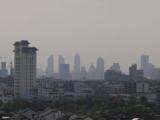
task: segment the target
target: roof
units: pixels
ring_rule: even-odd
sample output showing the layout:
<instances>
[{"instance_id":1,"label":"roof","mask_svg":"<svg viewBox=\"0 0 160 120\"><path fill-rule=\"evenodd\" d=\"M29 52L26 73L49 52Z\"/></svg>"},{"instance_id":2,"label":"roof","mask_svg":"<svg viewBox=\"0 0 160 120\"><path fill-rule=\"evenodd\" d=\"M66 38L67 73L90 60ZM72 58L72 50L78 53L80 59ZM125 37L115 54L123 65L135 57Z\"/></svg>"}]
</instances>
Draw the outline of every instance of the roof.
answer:
<instances>
[{"instance_id":1,"label":"roof","mask_svg":"<svg viewBox=\"0 0 160 120\"><path fill-rule=\"evenodd\" d=\"M27 41L29 40L20 40L22 41L18 41L14 43L14 46L25 45L31 44Z\"/></svg>"},{"instance_id":2,"label":"roof","mask_svg":"<svg viewBox=\"0 0 160 120\"><path fill-rule=\"evenodd\" d=\"M23 49L22 47L22 52L27 53L35 53L38 49L35 47L24 47Z\"/></svg>"},{"instance_id":3,"label":"roof","mask_svg":"<svg viewBox=\"0 0 160 120\"><path fill-rule=\"evenodd\" d=\"M47 108L39 114L41 115L39 116L45 116L54 112L54 113L58 111L57 110L49 108Z\"/></svg>"},{"instance_id":4,"label":"roof","mask_svg":"<svg viewBox=\"0 0 160 120\"><path fill-rule=\"evenodd\" d=\"M19 46L20 44L20 42L16 42L15 41L14 46Z\"/></svg>"},{"instance_id":5,"label":"roof","mask_svg":"<svg viewBox=\"0 0 160 120\"><path fill-rule=\"evenodd\" d=\"M30 44L28 40L21 40L20 43L23 44Z\"/></svg>"}]
</instances>

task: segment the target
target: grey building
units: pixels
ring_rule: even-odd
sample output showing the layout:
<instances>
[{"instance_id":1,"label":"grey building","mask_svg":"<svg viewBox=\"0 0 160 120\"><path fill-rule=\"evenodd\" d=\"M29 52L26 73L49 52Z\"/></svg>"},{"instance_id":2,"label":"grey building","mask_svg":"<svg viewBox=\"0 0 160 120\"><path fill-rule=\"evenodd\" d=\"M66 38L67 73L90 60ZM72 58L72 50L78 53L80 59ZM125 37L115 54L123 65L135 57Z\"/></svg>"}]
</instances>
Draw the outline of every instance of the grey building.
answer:
<instances>
[{"instance_id":1,"label":"grey building","mask_svg":"<svg viewBox=\"0 0 160 120\"><path fill-rule=\"evenodd\" d=\"M54 71L54 59L53 55L52 55L48 58L47 63L46 76L49 77L53 77Z\"/></svg>"},{"instance_id":2,"label":"grey building","mask_svg":"<svg viewBox=\"0 0 160 120\"><path fill-rule=\"evenodd\" d=\"M81 78L81 73L80 75L81 71L81 66L80 59L80 55L77 53L74 58L74 67L72 75L72 79L76 80L80 80Z\"/></svg>"},{"instance_id":3,"label":"grey building","mask_svg":"<svg viewBox=\"0 0 160 120\"><path fill-rule=\"evenodd\" d=\"M141 70L143 70L144 74L144 75L146 78L150 78L151 76L151 72L150 72L152 68L151 69L152 66L149 62L149 56L147 55L142 55L141 58Z\"/></svg>"},{"instance_id":4,"label":"grey building","mask_svg":"<svg viewBox=\"0 0 160 120\"><path fill-rule=\"evenodd\" d=\"M92 64L91 64L88 71L87 75L87 79L90 80L96 80L97 79L96 74L96 69L94 65Z\"/></svg>"},{"instance_id":5,"label":"grey building","mask_svg":"<svg viewBox=\"0 0 160 120\"><path fill-rule=\"evenodd\" d=\"M83 65L81 68L81 80L86 80L87 78L87 71L85 67Z\"/></svg>"},{"instance_id":6,"label":"grey building","mask_svg":"<svg viewBox=\"0 0 160 120\"><path fill-rule=\"evenodd\" d=\"M65 80L70 80L70 65L68 64L60 64L60 79Z\"/></svg>"},{"instance_id":7,"label":"grey building","mask_svg":"<svg viewBox=\"0 0 160 120\"><path fill-rule=\"evenodd\" d=\"M8 76L8 71L6 66L6 62L1 62L1 68L0 73L0 77L5 78Z\"/></svg>"},{"instance_id":8,"label":"grey building","mask_svg":"<svg viewBox=\"0 0 160 120\"><path fill-rule=\"evenodd\" d=\"M81 68L80 61L80 55L78 53L75 55L74 62L74 72L76 73L80 73L80 68L81 70L80 66Z\"/></svg>"},{"instance_id":9,"label":"grey building","mask_svg":"<svg viewBox=\"0 0 160 120\"><path fill-rule=\"evenodd\" d=\"M130 68L129 66L129 76L133 78L144 78L144 75L143 70L138 70L137 68L137 64L133 64Z\"/></svg>"},{"instance_id":10,"label":"grey building","mask_svg":"<svg viewBox=\"0 0 160 120\"><path fill-rule=\"evenodd\" d=\"M97 59L96 68L96 79L99 80L104 80L104 61L101 57Z\"/></svg>"},{"instance_id":11,"label":"grey building","mask_svg":"<svg viewBox=\"0 0 160 120\"><path fill-rule=\"evenodd\" d=\"M28 99L32 97L32 91L35 86L36 78L36 66L37 56L36 51L37 53L37 48L35 47L29 47L29 43L30 44L27 40L20 40L22 41L15 42L14 47L15 47L14 52L14 63L15 69L14 86L14 93L15 97L22 98L28 98Z\"/></svg>"},{"instance_id":12,"label":"grey building","mask_svg":"<svg viewBox=\"0 0 160 120\"><path fill-rule=\"evenodd\" d=\"M58 65L59 75L60 73L60 66L61 64L65 64L65 60L63 56L61 55L59 55L58 58Z\"/></svg>"},{"instance_id":13,"label":"grey building","mask_svg":"<svg viewBox=\"0 0 160 120\"><path fill-rule=\"evenodd\" d=\"M110 68L110 70L112 70L116 72L121 72L121 69L119 63L113 63L113 64Z\"/></svg>"}]
</instances>

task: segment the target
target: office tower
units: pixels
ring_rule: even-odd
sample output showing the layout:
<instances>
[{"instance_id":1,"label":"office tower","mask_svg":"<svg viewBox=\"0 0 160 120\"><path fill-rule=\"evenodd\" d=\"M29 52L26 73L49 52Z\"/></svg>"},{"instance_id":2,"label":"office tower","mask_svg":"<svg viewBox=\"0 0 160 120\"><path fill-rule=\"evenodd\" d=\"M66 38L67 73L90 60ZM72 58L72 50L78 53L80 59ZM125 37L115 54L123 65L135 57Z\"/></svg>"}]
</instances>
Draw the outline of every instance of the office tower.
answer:
<instances>
[{"instance_id":1,"label":"office tower","mask_svg":"<svg viewBox=\"0 0 160 120\"><path fill-rule=\"evenodd\" d=\"M47 63L46 76L49 77L53 77L54 71L54 59L53 55L52 55L48 58Z\"/></svg>"},{"instance_id":2,"label":"office tower","mask_svg":"<svg viewBox=\"0 0 160 120\"><path fill-rule=\"evenodd\" d=\"M142 55L141 58L141 69L142 69L144 73L144 77L149 78L151 78L152 74L152 72L153 72L155 67L153 66L155 65L150 64L149 61L149 56L147 55Z\"/></svg>"},{"instance_id":3,"label":"office tower","mask_svg":"<svg viewBox=\"0 0 160 120\"><path fill-rule=\"evenodd\" d=\"M149 68L149 56L147 55L142 55L141 58L141 69L143 70L144 74L145 77L149 78L150 77Z\"/></svg>"},{"instance_id":4,"label":"office tower","mask_svg":"<svg viewBox=\"0 0 160 120\"><path fill-rule=\"evenodd\" d=\"M76 73L80 73L80 55L78 53L75 55L74 64L74 72Z\"/></svg>"},{"instance_id":5,"label":"office tower","mask_svg":"<svg viewBox=\"0 0 160 120\"><path fill-rule=\"evenodd\" d=\"M30 47L29 45L30 43L26 40L20 40L22 41L15 42L14 47L15 47L14 52L14 63L15 69L14 86L14 91L15 97L29 99L32 97L33 90L35 86L36 78L36 70L37 52L37 48L35 47Z\"/></svg>"},{"instance_id":6,"label":"office tower","mask_svg":"<svg viewBox=\"0 0 160 120\"><path fill-rule=\"evenodd\" d=\"M65 80L70 80L70 68L69 64L60 64L60 79Z\"/></svg>"},{"instance_id":7,"label":"office tower","mask_svg":"<svg viewBox=\"0 0 160 120\"><path fill-rule=\"evenodd\" d=\"M63 56L61 55L59 55L58 62L58 69L60 74L60 66L61 64L65 64L65 60Z\"/></svg>"},{"instance_id":8,"label":"office tower","mask_svg":"<svg viewBox=\"0 0 160 120\"><path fill-rule=\"evenodd\" d=\"M4 78L8 76L8 71L6 67L6 62L1 62L1 68L0 73L0 77Z\"/></svg>"},{"instance_id":9,"label":"office tower","mask_svg":"<svg viewBox=\"0 0 160 120\"><path fill-rule=\"evenodd\" d=\"M141 58L141 69L145 71L149 63L149 56L147 55L142 55Z\"/></svg>"},{"instance_id":10,"label":"office tower","mask_svg":"<svg viewBox=\"0 0 160 120\"><path fill-rule=\"evenodd\" d=\"M133 64L130 68L129 66L129 76L133 78L143 78L144 76L143 70L137 70L137 64Z\"/></svg>"},{"instance_id":11,"label":"office tower","mask_svg":"<svg viewBox=\"0 0 160 120\"><path fill-rule=\"evenodd\" d=\"M97 60L96 67L96 79L99 80L104 80L104 60L102 58L98 58Z\"/></svg>"},{"instance_id":12,"label":"office tower","mask_svg":"<svg viewBox=\"0 0 160 120\"><path fill-rule=\"evenodd\" d=\"M84 66L82 66L81 69L81 80L86 80L87 78L87 72Z\"/></svg>"},{"instance_id":13,"label":"office tower","mask_svg":"<svg viewBox=\"0 0 160 120\"><path fill-rule=\"evenodd\" d=\"M121 72L120 66L119 63L113 63L113 64L110 68L110 70L112 70L116 72Z\"/></svg>"},{"instance_id":14,"label":"office tower","mask_svg":"<svg viewBox=\"0 0 160 120\"><path fill-rule=\"evenodd\" d=\"M75 55L74 62L74 67L72 75L72 79L76 80L80 80L80 78L81 80L80 75L81 70L80 65L81 67L80 62L80 55L78 53Z\"/></svg>"},{"instance_id":15,"label":"office tower","mask_svg":"<svg viewBox=\"0 0 160 120\"><path fill-rule=\"evenodd\" d=\"M96 80L97 79L96 76L96 69L94 65L92 63L91 66L89 68L87 75L87 79L90 80Z\"/></svg>"}]
</instances>

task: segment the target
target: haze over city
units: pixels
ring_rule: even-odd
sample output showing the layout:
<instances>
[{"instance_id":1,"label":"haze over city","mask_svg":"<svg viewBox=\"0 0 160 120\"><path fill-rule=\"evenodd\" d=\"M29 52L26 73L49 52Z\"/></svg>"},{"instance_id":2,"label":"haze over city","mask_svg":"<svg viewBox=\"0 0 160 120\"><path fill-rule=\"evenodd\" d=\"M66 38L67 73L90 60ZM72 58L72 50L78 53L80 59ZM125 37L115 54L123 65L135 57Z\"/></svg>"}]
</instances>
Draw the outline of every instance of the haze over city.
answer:
<instances>
[{"instance_id":1,"label":"haze over city","mask_svg":"<svg viewBox=\"0 0 160 120\"><path fill-rule=\"evenodd\" d=\"M16 0L12 1L6 0L0 1L0 12L1 16L0 23L1 42L0 47L1 49L0 54L4 59L8 61L13 60L13 43L18 40L28 40L35 46L39 49L38 56L38 67L42 68L46 68L46 59L50 54L54 54L56 63L57 65L57 59L59 54L62 54L66 59L66 63L73 63L73 59L74 55L78 52L81 56L81 60L84 65L88 66L92 63L96 64L95 63L98 57L103 57L107 68L111 67L111 64L115 62L119 62L123 71L128 71L128 66L133 63L139 63L139 56L145 52L152 57L150 57L152 63L159 67L160 65L160 58L158 54L160 41L159 42L160 37L159 32L160 22L159 24L160 17L159 13L160 9L159 7L160 1L158 0L150 1L152 0L81 0L44 0L26 0L28 1Z\"/></svg>"},{"instance_id":2,"label":"haze over city","mask_svg":"<svg viewBox=\"0 0 160 120\"><path fill-rule=\"evenodd\" d=\"M160 59L159 55L160 47L160 13L160 0L0 0L0 91L0 120L160 120Z\"/></svg>"}]
</instances>

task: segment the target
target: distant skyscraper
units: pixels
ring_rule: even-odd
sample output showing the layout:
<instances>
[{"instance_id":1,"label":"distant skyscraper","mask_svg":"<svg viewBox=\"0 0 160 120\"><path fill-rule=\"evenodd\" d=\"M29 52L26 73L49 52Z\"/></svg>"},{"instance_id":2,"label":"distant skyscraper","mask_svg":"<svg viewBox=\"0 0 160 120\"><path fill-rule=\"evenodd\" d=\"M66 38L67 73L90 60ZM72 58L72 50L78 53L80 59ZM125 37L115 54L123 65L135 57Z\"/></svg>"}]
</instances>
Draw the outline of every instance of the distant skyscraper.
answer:
<instances>
[{"instance_id":1,"label":"distant skyscraper","mask_svg":"<svg viewBox=\"0 0 160 120\"><path fill-rule=\"evenodd\" d=\"M134 77L136 76L137 72L137 65L135 64L130 67L129 68L129 76Z\"/></svg>"},{"instance_id":2,"label":"distant skyscraper","mask_svg":"<svg viewBox=\"0 0 160 120\"><path fill-rule=\"evenodd\" d=\"M70 68L69 64L60 64L60 79L65 80L70 80Z\"/></svg>"},{"instance_id":3,"label":"distant skyscraper","mask_svg":"<svg viewBox=\"0 0 160 120\"><path fill-rule=\"evenodd\" d=\"M61 64L65 64L65 60L63 56L61 55L60 54L58 60L58 64L59 74L60 72L60 66Z\"/></svg>"},{"instance_id":4,"label":"distant skyscraper","mask_svg":"<svg viewBox=\"0 0 160 120\"><path fill-rule=\"evenodd\" d=\"M152 79L153 79L153 75L156 68L155 67L153 64L149 63L148 68L147 66L146 76L147 78Z\"/></svg>"},{"instance_id":5,"label":"distant skyscraper","mask_svg":"<svg viewBox=\"0 0 160 120\"><path fill-rule=\"evenodd\" d=\"M87 75L87 79L90 80L96 80L97 79L96 76L96 69L94 65L92 63L91 66L89 68Z\"/></svg>"},{"instance_id":6,"label":"distant skyscraper","mask_svg":"<svg viewBox=\"0 0 160 120\"><path fill-rule=\"evenodd\" d=\"M141 69L143 70L144 74L144 75L146 78L150 78L151 76L151 72L153 68L153 65L149 63L149 56L147 55L142 55L141 58Z\"/></svg>"},{"instance_id":7,"label":"distant skyscraper","mask_svg":"<svg viewBox=\"0 0 160 120\"><path fill-rule=\"evenodd\" d=\"M0 77L4 78L8 76L8 71L6 67L6 62L1 62L1 68L0 73Z\"/></svg>"},{"instance_id":8,"label":"distant skyscraper","mask_svg":"<svg viewBox=\"0 0 160 120\"><path fill-rule=\"evenodd\" d=\"M81 80L86 80L87 78L87 72L84 66L82 66L81 69Z\"/></svg>"},{"instance_id":9,"label":"distant skyscraper","mask_svg":"<svg viewBox=\"0 0 160 120\"><path fill-rule=\"evenodd\" d=\"M37 56L36 51L37 53L37 48L33 47L29 47L29 43L30 44L27 40L21 40L23 41L16 42L14 45L15 49L14 50L14 59L15 65L14 63L15 69L14 85L14 89L15 97L26 98L31 98L32 96L34 86L35 88L36 78L36 60Z\"/></svg>"},{"instance_id":10,"label":"distant skyscraper","mask_svg":"<svg viewBox=\"0 0 160 120\"><path fill-rule=\"evenodd\" d=\"M102 58L98 58L97 60L96 67L96 76L97 80L104 80L104 60Z\"/></svg>"},{"instance_id":11,"label":"distant skyscraper","mask_svg":"<svg viewBox=\"0 0 160 120\"><path fill-rule=\"evenodd\" d=\"M149 63L149 56L147 55L142 55L141 58L141 69L144 70L146 69L146 65L147 67Z\"/></svg>"},{"instance_id":12,"label":"distant skyscraper","mask_svg":"<svg viewBox=\"0 0 160 120\"><path fill-rule=\"evenodd\" d=\"M119 63L113 63L113 64L110 68L110 70L112 70L116 72L121 72L120 66Z\"/></svg>"},{"instance_id":13,"label":"distant skyscraper","mask_svg":"<svg viewBox=\"0 0 160 120\"><path fill-rule=\"evenodd\" d=\"M81 68L80 61L80 55L78 53L75 55L74 64L74 72L76 73L80 73L80 66Z\"/></svg>"},{"instance_id":14,"label":"distant skyscraper","mask_svg":"<svg viewBox=\"0 0 160 120\"><path fill-rule=\"evenodd\" d=\"M78 53L75 55L74 62L74 67L72 75L72 79L77 80L81 79L80 76L81 69L80 66L81 68L80 61L80 55Z\"/></svg>"},{"instance_id":15,"label":"distant skyscraper","mask_svg":"<svg viewBox=\"0 0 160 120\"><path fill-rule=\"evenodd\" d=\"M143 78L144 76L143 70L137 70L137 64L133 64L130 68L129 66L129 76L133 78Z\"/></svg>"},{"instance_id":16,"label":"distant skyscraper","mask_svg":"<svg viewBox=\"0 0 160 120\"><path fill-rule=\"evenodd\" d=\"M47 67L46 72L47 77L53 77L54 71L54 58L52 54L48 59L47 63Z\"/></svg>"}]
</instances>

